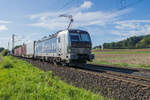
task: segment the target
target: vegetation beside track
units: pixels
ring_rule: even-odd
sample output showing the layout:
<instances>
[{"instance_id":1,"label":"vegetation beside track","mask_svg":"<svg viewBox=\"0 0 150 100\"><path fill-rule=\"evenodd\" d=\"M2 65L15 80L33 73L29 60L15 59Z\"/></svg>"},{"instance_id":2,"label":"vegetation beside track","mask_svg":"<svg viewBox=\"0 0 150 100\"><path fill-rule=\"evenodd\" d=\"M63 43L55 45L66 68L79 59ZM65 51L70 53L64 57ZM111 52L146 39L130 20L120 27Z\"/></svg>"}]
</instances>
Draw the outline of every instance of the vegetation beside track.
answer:
<instances>
[{"instance_id":1,"label":"vegetation beside track","mask_svg":"<svg viewBox=\"0 0 150 100\"><path fill-rule=\"evenodd\" d=\"M150 64L149 66L147 65L139 65L135 64L121 63L112 63L105 61L103 61L93 60L93 62L89 62L89 64L93 64L102 65L108 65L113 66L124 67L135 68L139 68L150 69Z\"/></svg>"},{"instance_id":2,"label":"vegetation beside track","mask_svg":"<svg viewBox=\"0 0 150 100\"><path fill-rule=\"evenodd\" d=\"M150 69L150 61L149 63L150 57L150 49L106 49L102 50L93 50L93 54L95 54L95 60L94 58L93 62L89 62L89 63L94 64L99 64L110 65L124 67L128 67L143 68Z\"/></svg>"},{"instance_id":3,"label":"vegetation beside track","mask_svg":"<svg viewBox=\"0 0 150 100\"><path fill-rule=\"evenodd\" d=\"M93 54L150 54L150 51L137 51L133 52L129 51L121 51L117 52L113 51L114 52L110 51L112 52L93 52Z\"/></svg>"},{"instance_id":4,"label":"vegetation beside track","mask_svg":"<svg viewBox=\"0 0 150 100\"><path fill-rule=\"evenodd\" d=\"M51 71L47 72L41 71L40 69L33 67L34 66L26 62L13 57L7 56L6 55L0 63L0 100L104 100L104 97L98 95L86 90L77 88L67 84L63 82L57 77L55 77Z\"/></svg>"},{"instance_id":5,"label":"vegetation beside track","mask_svg":"<svg viewBox=\"0 0 150 100\"><path fill-rule=\"evenodd\" d=\"M3 47L0 47L0 52L1 52L5 49Z\"/></svg>"}]
</instances>

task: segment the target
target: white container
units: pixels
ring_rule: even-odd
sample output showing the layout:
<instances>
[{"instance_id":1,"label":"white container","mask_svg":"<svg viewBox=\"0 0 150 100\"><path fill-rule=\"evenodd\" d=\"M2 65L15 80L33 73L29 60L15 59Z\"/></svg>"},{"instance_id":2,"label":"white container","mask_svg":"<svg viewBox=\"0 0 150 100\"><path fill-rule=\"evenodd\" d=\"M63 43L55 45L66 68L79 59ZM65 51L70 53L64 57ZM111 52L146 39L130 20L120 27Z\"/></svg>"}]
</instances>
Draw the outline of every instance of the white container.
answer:
<instances>
[{"instance_id":1,"label":"white container","mask_svg":"<svg viewBox=\"0 0 150 100\"><path fill-rule=\"evenodd\" d=\"M33 57L34 55L34 42L30 42L26 44L26 56L29 57Z\"/></svg>"}]
</instances>

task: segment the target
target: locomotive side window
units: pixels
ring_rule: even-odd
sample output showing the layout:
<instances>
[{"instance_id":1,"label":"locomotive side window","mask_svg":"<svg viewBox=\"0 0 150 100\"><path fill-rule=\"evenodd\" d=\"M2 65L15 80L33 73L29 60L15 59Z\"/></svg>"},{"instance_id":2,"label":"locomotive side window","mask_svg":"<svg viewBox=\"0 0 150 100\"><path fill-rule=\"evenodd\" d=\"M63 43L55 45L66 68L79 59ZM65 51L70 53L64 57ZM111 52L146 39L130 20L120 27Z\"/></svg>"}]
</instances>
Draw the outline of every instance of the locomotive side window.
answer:
<instances>
[{"instance_id":1,"label":"locomotive side window","mask_svg":"<svg viewBox=\"0 0 150 100\"><path fill-rule=\"evenodd\" d=\"M71 41L79 41L79 36L75 35L71 35Z\"/></svg>"},{"instance_id":2,"label":"locomotive side window","mask_svg":"<svg viewBox=\"0 0 150 100\"><path fill-rule=\"evenodd\" d=\"M58 43L60 43L60 36L58 39Z\"/></svg>"},{"instance_id":3,"label":"locomotive side window","mask_svg":"<svg viewBox=\"0 0 150 100\"><path fill-rule=\"evenodd\" d=\"M79 34L75 34L74 32L74 34L70 34L71 41L80 41Z\"/></svg>"}]
</instances>

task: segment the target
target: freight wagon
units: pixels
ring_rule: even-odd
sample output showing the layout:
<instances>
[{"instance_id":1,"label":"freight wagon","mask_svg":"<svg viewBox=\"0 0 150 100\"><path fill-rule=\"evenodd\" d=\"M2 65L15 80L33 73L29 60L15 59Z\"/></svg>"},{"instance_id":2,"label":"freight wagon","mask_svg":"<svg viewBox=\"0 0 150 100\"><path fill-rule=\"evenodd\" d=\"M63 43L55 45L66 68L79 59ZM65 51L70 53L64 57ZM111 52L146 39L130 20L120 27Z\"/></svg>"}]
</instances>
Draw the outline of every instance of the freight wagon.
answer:
<instances>
[{"instance_id":1,"label":"freight wagon","mask_svg":"<svg viewBox=\"0 0 150 100\"><path fill-rule=\"evenodd\" d=\"M26 55L26 46L27 45L23 44L22 49L22 57L25 57Z\"/></svg>"},{"instance_id":2,"label":"freight wagon","mask_svg":"<svg viewBox=\"0 0 150 100\"><path fill-rule=\"evenodd\" d=\"M22 56L23 52L22 54L22 47L18 47L20 48L16 48L14 51L14 55L18 56Z\"/></svg>"},{"instance_id":3,"label":"freight wagon","mask_svg":"<svg viewBox=\"0 0 150 100\"><path fill-rule=\"evenodd\" d=\"M26 55L24 55L28 58L33 58L34 56L34 52L35 48L34 50L35 47L34 42L30 42L26 44Z\"/></svg>"}]
</instances>

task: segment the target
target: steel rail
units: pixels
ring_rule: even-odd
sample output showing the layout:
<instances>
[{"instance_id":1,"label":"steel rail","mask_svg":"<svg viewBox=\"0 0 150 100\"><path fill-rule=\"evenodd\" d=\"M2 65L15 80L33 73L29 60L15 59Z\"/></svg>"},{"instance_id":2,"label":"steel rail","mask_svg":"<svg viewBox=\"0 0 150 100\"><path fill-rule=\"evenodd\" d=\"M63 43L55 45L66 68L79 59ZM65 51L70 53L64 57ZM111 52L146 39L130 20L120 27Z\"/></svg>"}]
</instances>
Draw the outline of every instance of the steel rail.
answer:
<instances>
[{"instance_id":1,"label":"steel rail","mask_svg":"<svg viewBox=\"0 0 150 100\"><path fill-rule=\"evenodd\" d=\"M122 81L124 82L130 83L138 86L139 85L143 87L143 89L147 89L150 88L150 84L146 84L147 83L140 82L136 80L128 79L129 78L119 77L119 76L114 76L115 75L107 74L107 73L102 73L102 74L99 74L99 73L94 73L95 75L101 76L106 78L108 78L113 80ZM85 73L91 73L91 71L79 70ZM93 74L93 73L92 73Z\"/></svg>"},{"instance_id":2,"label":"steel rail","mask_svg":"<svg viewBox=\"0 0 150 100\"><path fill-rule=\"evenodd\" d=\"M127 74L128 73L122 74L124 73L111 71L100 69L94 69L94 66L92 70L92 68L85 68L84 66L82 67L76 67L76 69L81 71L82 72L92 74L99 76L100 76L114 80L116 80L129 83L139 86L139 85L143 87L142 89L150 89L150 80L149 78L147 79L143 77L135 75ZM32 59L27 60L30 61L28 60L32 61ZM58 67L63 67L59 65ZM47 63L45 62L45 64L49 64ZM44 65L44 62L40 62L43 63ZM68 67L67 65L66 67Z\"/></svg>"}]
</instances>

